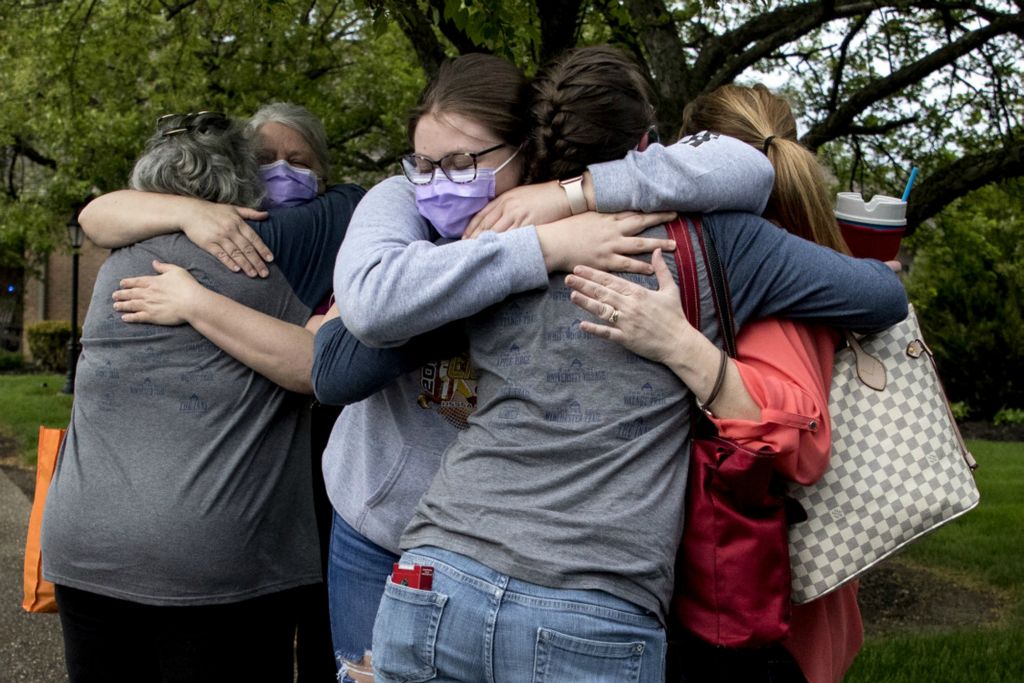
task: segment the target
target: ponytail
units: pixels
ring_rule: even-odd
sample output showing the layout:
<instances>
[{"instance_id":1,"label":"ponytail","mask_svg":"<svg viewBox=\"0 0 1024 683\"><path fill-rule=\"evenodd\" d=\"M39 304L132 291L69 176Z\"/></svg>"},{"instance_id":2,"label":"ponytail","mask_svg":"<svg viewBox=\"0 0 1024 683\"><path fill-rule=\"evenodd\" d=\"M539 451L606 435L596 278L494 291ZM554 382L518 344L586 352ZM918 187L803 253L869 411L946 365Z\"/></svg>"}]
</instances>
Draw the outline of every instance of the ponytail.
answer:
<instances>
[{"instance_id":1,"label":"ponytail","mask_svg":"<svg viewBox=\"0 0 1024 683\"><path fill-rule=\"evenodd\" d=\"M698 97L684 108L681 136L707 130L712 130L738 139L764 152L776 171L774 186L764 216L792 233L845 254L850 253L838 228L832 209L832 197L823 169L814 154L798 142L795 118L788 103L759 84L749 87L727 85Z\"/></svg>"}]
</instances>

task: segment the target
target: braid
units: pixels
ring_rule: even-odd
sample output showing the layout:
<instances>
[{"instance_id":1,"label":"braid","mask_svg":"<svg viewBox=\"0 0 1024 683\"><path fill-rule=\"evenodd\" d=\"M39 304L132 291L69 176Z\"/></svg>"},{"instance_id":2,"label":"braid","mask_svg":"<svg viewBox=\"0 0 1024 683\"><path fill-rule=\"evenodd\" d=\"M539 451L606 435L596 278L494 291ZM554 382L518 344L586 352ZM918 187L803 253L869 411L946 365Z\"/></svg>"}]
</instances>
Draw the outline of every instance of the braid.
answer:
<instances>
[{"instance_id":1,"label":"braid","mask_svg":"<svg viewBox=\"0 0 1024 683\"><path fill-rule=\"evenodd\" d=\"M572 177L582 173L588 164L620 158L636 145L654 119L647 83L635 65L619 51L605 45L569 51L543 70L534 80L531 116L534 127L530 137L531 160L528 177L533 181Z\"/></svg>"}]
</instances>

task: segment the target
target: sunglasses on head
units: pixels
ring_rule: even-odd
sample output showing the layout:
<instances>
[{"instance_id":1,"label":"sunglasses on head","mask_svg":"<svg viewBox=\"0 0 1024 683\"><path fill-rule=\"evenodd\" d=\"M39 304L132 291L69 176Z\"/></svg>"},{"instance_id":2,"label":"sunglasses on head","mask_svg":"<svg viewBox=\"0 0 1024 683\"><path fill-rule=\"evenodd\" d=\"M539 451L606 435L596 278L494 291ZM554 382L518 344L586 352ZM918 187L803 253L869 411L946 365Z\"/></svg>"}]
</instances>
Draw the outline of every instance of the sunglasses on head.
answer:
<instances>
[{"instance_id":1,"label":"sunglasses on head","mask_svg":"<svg viewBox=\"0 0 1024 683\"><path fill-rule=\"evenodd\" d=\"M196 132L203 134L212 131L224 132L230 125L231 121L225 114L218 112L203 111L184 114L168 114L157 118L156 129L164 137L187 132Z\"/></svg>"}]
</instances>

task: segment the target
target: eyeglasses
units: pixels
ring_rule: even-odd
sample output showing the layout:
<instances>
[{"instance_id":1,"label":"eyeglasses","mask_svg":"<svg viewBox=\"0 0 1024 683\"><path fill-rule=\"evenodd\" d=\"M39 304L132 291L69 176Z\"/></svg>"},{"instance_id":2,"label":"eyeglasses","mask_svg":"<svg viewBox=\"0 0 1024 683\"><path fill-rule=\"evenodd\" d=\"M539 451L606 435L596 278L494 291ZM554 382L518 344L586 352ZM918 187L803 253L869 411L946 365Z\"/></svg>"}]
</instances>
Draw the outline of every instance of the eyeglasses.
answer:
<instances>
[{"instance_id":1,"label":"eyeglasses","mask_svg":"<svg viewBox=\"0 0 1024 683\"><path fill-rule=\"evenodd\" d=\"M202 111L200 112L190 112L186 114L167 114L158 118L156 124L157 131L165 137L185 132L197 132L203 135L211 130L222 132L230 127L231 121L225 114L218 112Z\"/></svg>"},{"instance_id":2,"label":"eyeglasses","mask_svg":"<svg viewBox=\"0 0 1024 683\"><path fill-rule=\"evenodd\" d=\"M505 146L504 142L476 153L458 152L443 156L440 160L435 160L420 154L408 154L401 157L401 165L404 173L410 182L417 185L425 185L431 183L434 179L436 169L440 169L444 175L451 181L459 184L472 182L477 176L477 162L478 158Z\"/></svg>"}]
</instances>

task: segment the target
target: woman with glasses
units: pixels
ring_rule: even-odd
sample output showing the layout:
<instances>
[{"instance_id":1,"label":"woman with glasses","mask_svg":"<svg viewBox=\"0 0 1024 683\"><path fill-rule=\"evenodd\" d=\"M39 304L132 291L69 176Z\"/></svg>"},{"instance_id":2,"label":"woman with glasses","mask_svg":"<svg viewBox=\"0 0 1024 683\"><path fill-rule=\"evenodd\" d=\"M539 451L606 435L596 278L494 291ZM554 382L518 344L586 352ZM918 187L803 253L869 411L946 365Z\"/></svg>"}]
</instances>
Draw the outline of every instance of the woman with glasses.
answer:
<instances>
[{"instance_id":1,"label":"woman with glasses","mask_svg":"<svg viewBox=\"0 0 1024 683\"><path fill-rule=\"evenodd\" d=\"M254 224L253 229L277 256L264 279L234 274L180 233L161 235L113 251L99 273L84 328L73 412L60 460L50 488L43 528L44 575L56 584L70 681L292 681L295 608L305 587L321 580L309 469L308 402L292 391L308 385L309 366L286 340L308 319L310 309L329 289L328 277L316 265L341 242L337 221L343 205L332 202L330 214L321 207L301 207ZM241 124L213 112L165 118L133 169L131 183L136 190L250 207L259 206L264 191L255 156ZM221 314L167 326L128 323L111 307L112 292L153 263L178 262L184 275L201 283ZM237 326L267 329L264 348L226 337L219 349L210 341L226 316Z\"/></svg>"},{"instance_id":2,"label":"woman with glasses","mask_svg":"<svg viewBox=\"0 0 1024 683\"><path fill-rule=\"evenodd\" d=\"M402 159L404 177L390 178L371 190L354 217L347 240L355 235L352 252L340 254L338 270L355 264L380 288L381 319L361 300L358 313L379 328L401 303L387 292L396 285L415 288L417 303L422 298L431 302L418 308L414 325L432 330L438 317L451 320L470 314L513 293L548 286L548 271L567 270L577 263L607 263L609 268L650 274L651 264L631 256L670 243L663 239L637 239L631 235L669 216L596 215L585 224L541 225L470 241L455 241L479 209L520 183L525 161L527 89L512 65L491 56L467 55L445 64L425 91L411 121L409 133L415 152ZM437 337L437 360L401 378L363 402L347 407L336 424L325 458L325 478L336 511L329 578L334 642L344 675L361 682L371 676L371 629L386 579L398 557L398 539L418 499L437 470L442 452L467 424L467 418L477 406L476 373L454 340L444 347L444 327ZM762 191L730 200L757 209L770 186L771 174L762 157L727 139L700 150L651 155L660 160L658 172L675 174L700 208L712 209L725 194L716 190L697 199L704 187L735 186L745 177ZM330 338L336 321L328 321L318 333L313 386L323 400L343 381L343 372L331 372ZM415 283L400 282L406 260L432 263ZM389 344L406 331L388 328L387 336L372 335L370 342ZM341 298L343 316L348 313L348 296L362 296L351 287ZM512 352L507 360L512 366L525 360ZM448 299L463 309L449 311Z\"/></svg>"}]
</instances>

